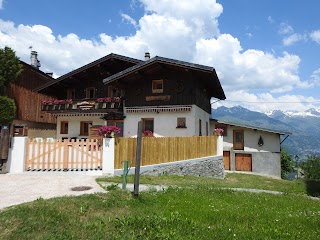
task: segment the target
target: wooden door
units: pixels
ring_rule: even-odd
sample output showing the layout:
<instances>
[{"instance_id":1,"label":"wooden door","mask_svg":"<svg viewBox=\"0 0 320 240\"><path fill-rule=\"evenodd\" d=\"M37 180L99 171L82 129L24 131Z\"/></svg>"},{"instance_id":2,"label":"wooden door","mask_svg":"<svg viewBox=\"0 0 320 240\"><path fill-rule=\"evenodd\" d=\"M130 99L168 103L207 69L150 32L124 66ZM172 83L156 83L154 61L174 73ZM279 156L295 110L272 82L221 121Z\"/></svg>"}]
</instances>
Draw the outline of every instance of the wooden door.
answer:
<instances>
[{"instance_id":1,"label":"wooden door","mask_svg":"<svg viewBox=\"0 0 320 240\"><path fill-rule=\"evenodd\" d=\"M235 150L244 150L244 131L242 130L234 130L233 133L233 146Z\"/></svg>"},{"instance_id":2,"label":"wooden door","mask_svg":"<svg viewBox=\"0 0 320 240\"><path fill-rule=\"evenodd\" d=\"M225 170L230 170L230 151L223 151L224 167Z\"/></svg>"},{"instance_id":3,"label":"wooden door","mask_svg":"<svg viewBox=\"0 0 320 240\"><path fill-rule=\"evenodd\" d=\"M235 156L235 170L238 171L252 171L252 156L253 155L249 154L236 153Z\"/></svg>"}]
</instances>

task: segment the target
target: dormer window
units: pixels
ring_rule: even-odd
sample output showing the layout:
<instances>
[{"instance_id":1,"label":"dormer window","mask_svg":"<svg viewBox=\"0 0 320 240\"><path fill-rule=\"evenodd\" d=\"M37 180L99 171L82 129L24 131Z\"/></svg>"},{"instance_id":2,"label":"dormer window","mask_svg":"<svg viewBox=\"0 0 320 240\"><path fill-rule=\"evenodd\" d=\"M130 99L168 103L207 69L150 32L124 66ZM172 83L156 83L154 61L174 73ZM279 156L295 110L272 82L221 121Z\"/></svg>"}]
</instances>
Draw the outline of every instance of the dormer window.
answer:
<instances>
[{"instance_id":1,"label":"dormer window","mask_svg":"<svg viewBox=\"0 0 320 240\"><path fill-rule=\"evenodd\" d=\"M163 93L163 80L153 80L152 83L152 93Z\"/></svg>"},{"instance_id":2,"label":"dormer window","mask_svg":"<svg viewBox=\"0 0 320 240\"><path fill-rule=\"evenodd\" d=\"M86 98L93 99L91 98L95 98L95 88L93 87L90 87L86 88Z\"/></svg>"}]
</instances>

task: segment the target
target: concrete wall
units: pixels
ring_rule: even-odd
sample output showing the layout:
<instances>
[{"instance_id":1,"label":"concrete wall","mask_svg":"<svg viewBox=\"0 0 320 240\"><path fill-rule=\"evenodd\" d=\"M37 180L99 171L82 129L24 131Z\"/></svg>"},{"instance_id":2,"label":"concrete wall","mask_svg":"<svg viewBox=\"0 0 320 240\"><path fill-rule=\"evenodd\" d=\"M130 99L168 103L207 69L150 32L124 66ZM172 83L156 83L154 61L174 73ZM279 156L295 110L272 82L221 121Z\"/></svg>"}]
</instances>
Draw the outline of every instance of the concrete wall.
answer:
<instances>
[{"instance_id":1,"label":"concrete wall","mask_svg":"<svg viewBox=\"0 0 320 240\"><path fill-rule=\"evenodd\" d=\"M69 137L86 138L89 136L81 136L80 133L80 122L83 121L92 121L92 124L95 125L105 125L105 121L99 118L101 117L97 116L69 116L59 117L58 115L57 120L57 133L56 135L57 139L60 139L64 137ZM60 134L61 122L62 121L68 121L68 134Z\"/></svg>"},{"instance_id":2,"label":"concrete wall","mask_svg":"<svg viewBox=\"0 0 320 240\"><path fill-rule=\"evenodd\" d=\"M165 136L169 137L184 136L198 136L199 134L198 126L200 118L202 122L202 135L204 136L206 133L206 122L208 122L209 128L209 135L212 135L210 129L210 125L209 121L210 115L195 105L192 105L192 110L189 112L161 112L157 113L153 112L139 113L125 113L126 117L124 121L124 137L132 137L137 135L137 130L138 122L143 118L154 118L154 136ZM186 118L186 128L177 128L177 118L184 117Z\"/></svg>"},{"instance_id":3,"label":"concrete wall","mask_svg":"<svg viewBox=\"0 0 320 240\"><path fill-rule=\"evenodd\" d=\"M253 158L252 165L252 171L255 172L267 175L276 177L281 178L281 158L280 153L275 153L261 152L259 153L257 152L253 153L252 154L252 160Z\"/></svg>"}]
</instances>

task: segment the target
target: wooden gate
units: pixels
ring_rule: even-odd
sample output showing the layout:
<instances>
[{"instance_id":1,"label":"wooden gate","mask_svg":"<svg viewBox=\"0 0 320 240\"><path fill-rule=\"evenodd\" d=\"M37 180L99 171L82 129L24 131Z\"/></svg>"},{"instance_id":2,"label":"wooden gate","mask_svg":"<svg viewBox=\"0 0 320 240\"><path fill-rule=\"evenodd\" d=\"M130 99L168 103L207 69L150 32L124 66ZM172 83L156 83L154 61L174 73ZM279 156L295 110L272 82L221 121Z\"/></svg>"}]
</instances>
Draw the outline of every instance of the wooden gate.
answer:
<instances>
[{"instance_id":1,"label":"wooden gate","mask_svg":"<svg viewBox=\"0 0 320 240\"><path fill-rule=\"evenodd\" d=\"M57 140L53 139L49 140L35 139L28 139L27 143L26 160L26 165L25 167L26 171L58 171L65 170L63 171L74 170L78 171L91 170L102 170L102 146L101 141L94 139L78 140Z\"/></svg>"},{"instance_id":2,"label":"wooden gate","mask_svg":"<svg viewBox=\"0 0 320 240\"><path fill-rule=\"evenodd\" d=\"M230 170L230 151L223 151L224 167L225 170Z\"/></svg>"},{"instance_id":3,"label":"wooden gate","mask_svg":"<svg viewBox=\"0 0 320 240\"><path fill-rule=\"evenodd\" d=\"M249 154L236 153L235 156L235 170L240 171L252 171L252 156L253 155Z\"/></svg>"}]
</instances>

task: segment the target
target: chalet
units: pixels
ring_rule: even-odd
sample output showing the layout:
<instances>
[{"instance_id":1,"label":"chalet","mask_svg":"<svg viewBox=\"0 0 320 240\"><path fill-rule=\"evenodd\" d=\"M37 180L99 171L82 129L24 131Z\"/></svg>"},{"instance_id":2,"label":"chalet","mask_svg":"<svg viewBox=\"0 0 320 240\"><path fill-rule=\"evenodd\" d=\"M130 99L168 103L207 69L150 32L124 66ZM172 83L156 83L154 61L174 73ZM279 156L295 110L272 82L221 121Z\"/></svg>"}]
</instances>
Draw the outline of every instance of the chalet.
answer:
<instances>
[{"instance_id":1,"label":"chalet","mask_svg":"<svg viewBox=\"0 0 320 240\"><path fill-rule=\"evenodd\" d=\"M210 98L226 99L214 68L210 67L171 59L160 57L149 58L147 53L145 61L135 59L115 54L110 54L102 58L69 73L36 89L40 93L52 96L52 99L42 99L42 110L57 117L57 138L87 138L96 131L96 126L107 125L114 125L122 129L120 136L128 137L137 136L137 122L143 120L143 131L156 136L192 136L211 135L210 124L211 107Z\"/></svg>"},{"instance_id":2,"label":"chalet","mask_svg":"<svg viewBox=\"0 0 320 240\"><path fill-rule=\"evenodd\" d=\"M41 99L47 97L32 91L34 89L45 83L50 82L54 80L51 73L45 73L39 69L40 63L37 57L37 52L32 50L31 55L31 64L28 64L20 60L21 65L23 66L23 70L21 74L10 86L7 90L6 95L11 98L14 99L17 107L17 115L13 122L13 135L28 134L26 129L50 129L54 130L56 127L56 118L42 111L41 110L39 103Z\"/></svg>"},{"instance_id":3,"label":"chalet","mask_svg":"<svg viewBox=\"0 0 320 240\"><path fill-rule=\"evenodd\" d=\"M225 170L251 172L281 178L280 144L281 146L280 135L291 135L291 133L287 132L263 128L252 126L214 119L211 119L211 127L214 129L223 129L223 154Z\"/></svg>"}]
</instances>

